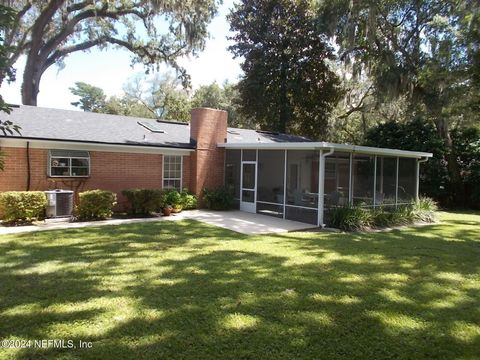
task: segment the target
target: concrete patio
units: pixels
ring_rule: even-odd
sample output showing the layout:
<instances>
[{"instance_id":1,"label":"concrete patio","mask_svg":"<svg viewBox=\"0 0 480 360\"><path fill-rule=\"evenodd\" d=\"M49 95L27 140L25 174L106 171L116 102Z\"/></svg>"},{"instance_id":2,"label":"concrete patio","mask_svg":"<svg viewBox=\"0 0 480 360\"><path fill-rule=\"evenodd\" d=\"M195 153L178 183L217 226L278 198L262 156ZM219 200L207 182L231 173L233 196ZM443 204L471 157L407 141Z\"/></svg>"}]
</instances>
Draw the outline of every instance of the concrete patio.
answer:
<instances>
[{"instance_id":1,"label":"concrete patio","mask_svg":"<svg viewBox=\"0 0 480 360\"><path fill-rule=\"evenodd\" d=\"M174 221L186 219L192 219L248 235L272 233L280 233L317 228L314 225L257 214L255 214L239 211L219 211L197 210L186 211L167 217L136 218L124 219L112 219L100 221L70 222L65 219L49 219L44 222L37 222L31 225L10 227L0 226L0 235L49 230L82 228L93 226L118 225L134 223L161 221Z\"/></svg>"},{"instance_id":2,"label":"concrete patio","mask_svg":"<svg viewBox=\"0 0 480 360\"><path fill-rule=\"evenodd\" d=\"M316 226L314 225L288 220L281 219L270 216L239 211L217 211L196 210L186 213L186 217L224 228L241 233L250 235L272 233L281 233L316 228Z\"/></svg>"}]
</instances>

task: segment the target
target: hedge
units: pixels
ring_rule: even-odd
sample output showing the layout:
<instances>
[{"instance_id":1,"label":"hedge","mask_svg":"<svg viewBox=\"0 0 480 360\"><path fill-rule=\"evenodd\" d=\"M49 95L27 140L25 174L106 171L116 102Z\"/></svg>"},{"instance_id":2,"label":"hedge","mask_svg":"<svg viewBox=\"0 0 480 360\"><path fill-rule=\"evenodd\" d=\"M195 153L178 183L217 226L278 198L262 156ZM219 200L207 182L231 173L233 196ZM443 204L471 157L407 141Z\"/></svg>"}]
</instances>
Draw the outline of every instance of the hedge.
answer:
<instances>
[{"instance_id":1,"label":"hedge","mask_svg":"<svg viewBox=\"0 0 480 360\"><path fill-rule=\"evenodd\" d=\"M422 222L427 223L435 221L435 213L437 209L436 203L431 198L421 198L412 205L400 206L396 208L388 207L381 207L374 209L355 206L348 206L336 208L332 213L329 225L333 227L347 231L359 231L370 228L383 228L395 226L408 225L418 222Z\"/></svg>"},{"instance_id":2,"label":"hedge","mask_svg":"<svg viewBox=\"0 0 480 360\"><path fill-rule=\"evenodd\" d=\"M110 191L102 190L92 190L79 193L79 201L75 213L79 220L100 220L109 218L112 216L114 207L117 203L117 198L116 194Z\"/></svg>"},{"instance_id":3,"label":"hedge","mask_svg":"<svg viewBox=\"0 0 480 360\"><path fill-rule=\"evenodd\" d=\"M0 212L3 216L4 222L11 223L31 222L34 220L43 219L45 216L45 211L47 204L47 200L45 194L39 191L13 191L9 192L0 193Z\"/></svg>"},{"instance_id":4,"label":"hedge","mask_svg":"<svg viewBox=\"0 0 480 360\"><path fill-rule=\"evenodd\" d=\"M127 198L129 205L129 212L133 215L149 215L154 212L159 212L162 208L162 190L158 189L130 189L122 191L122 194Z\"/></svg>"},{"instance_id":5,"label":"hedge","mask_svg":"<svg viewBox=\"0 0 480 360\"><path fill-rule=\"evenodd\" d=\"M203 200L208 209L215 210L227 210L232 208L233 204L233 197L230 191L224 187L221 187L213 189L204 189L203 194Z\"/></svg>"}]
</instances>

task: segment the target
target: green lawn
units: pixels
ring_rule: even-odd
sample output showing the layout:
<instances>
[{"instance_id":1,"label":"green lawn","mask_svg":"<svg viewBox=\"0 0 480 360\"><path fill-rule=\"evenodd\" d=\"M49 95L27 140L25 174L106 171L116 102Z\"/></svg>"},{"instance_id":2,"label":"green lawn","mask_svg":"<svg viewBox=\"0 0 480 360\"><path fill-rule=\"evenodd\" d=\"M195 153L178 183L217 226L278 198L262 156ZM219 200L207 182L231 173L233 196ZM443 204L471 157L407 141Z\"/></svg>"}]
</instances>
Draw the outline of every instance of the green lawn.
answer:
<instances>
[{"instance_id":1,"label":"green lawn","mask_svg":"<svg viewBox=\"0 0 480 360\"><path fill-rule=\"evenodd\" d=\"M0 339L68 339L94 342L91 349L0 350L0 358L89 358L93 359L150 358L273 358L277 359L362 358L369 359L392 358L414 358L469 359L480 358L480 214L441 213L441 224L368 234L304 233L249 237L193 221L149 223L0 236Z\"/></svg>"}]
</instances>

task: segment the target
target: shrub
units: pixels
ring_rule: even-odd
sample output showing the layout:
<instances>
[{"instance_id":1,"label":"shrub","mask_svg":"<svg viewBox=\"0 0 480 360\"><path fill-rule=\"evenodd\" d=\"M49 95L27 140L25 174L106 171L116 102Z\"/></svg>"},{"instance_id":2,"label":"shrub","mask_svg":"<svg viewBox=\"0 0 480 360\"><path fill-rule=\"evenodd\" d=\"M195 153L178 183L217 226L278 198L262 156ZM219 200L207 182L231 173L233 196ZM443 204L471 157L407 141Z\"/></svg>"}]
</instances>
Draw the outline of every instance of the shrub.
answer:
<instances>
[{"instance_id":1,"label":"shrub","mask_svg":"<svg viewBox=\"0 0 480 360\"><path fill-rule=\"evenodd\" d=\"M435 214L438 208L436 203L433 199L426 197L421 197L413 206L412 210L416 221L427 222L435 222Z\"/></svg>"},{"instance_id":2,"label":"shrub","mask_svg":"<svg viewBox=\"0 0 480 360\"><path fill-rule=\"evenodd\" d=\"M117 198L116 194L110 191L102 190L92 190L79 193L79 201L76 207L75 212L79 220L100 220L110 218L113 213L113 208L117 203Z\"/></svg>"},{"instance_id":3,"label":"shrub","mask_svg":"<svg viewBox=\"0 0 480 360\"><path fill-rule=\"evenodd\" d=\"M151 213L160 211L162 207L162 190L158 189L130 189L122 191L122 194L126 197L129 204L129 212L133 215L150 215Z\"/></svg>"},{"instance_id":4,"label":"shrub","mask_svg":"<svg viewBox=\"0 0 480 360\"><path fill-rule=\"evenodd\" d=\"M435 212L437 208L436 203L432 200L428 198L422 198L413 205L400 206L396 208L392 207L383 207L374 209L348 206L335 209L332 214L330 226L349 231L356 231L365 229L370 227L381 228L413 224L418 221L427 222L433 222L435 219Z\"/></svg>"},{"instance_id":5,"label":"shrub","mask_svg":"<svg viewBox=\"0 0 480 360\"><path fill-rule=\"evenodd\" d=\"M163 194L162 198L162 202L163 206L167 206L169 205L173 207L175 209L181 209L183 208L183 204L181 195L178 191L174 190L166 190Z\"/></svg>"},{"instance_id":6,"label":"shrub","mask_svg":"<svg viewBox=\"0 0 480 360\"><path fill-rule=\"evenodd\" d=\"M356 231L365 229L371 226L373 221L373 214L370 210L355 206L343 206L335 209L332 214L331 221L331 226L337 228L348 231Z\"/></svg>"},{"instance_id":7,"label":"shrub","mask_svg":"<svg viewBox=\"0 0 480 360\"><path fill-rule=\"evenodd\" d=\"M196 209L197 207L197 199L195 195L189 193L185 190L180 193L182 199L182 203L183 209L187 210L192 209Z\"/></svg>"},{"instance_id":8,"label":"shrub","mask_svg":"<svg viewBox=\"0 0 480 360\"><path fill-rule=\"evenodd\" d=\"M4 221L8 223L13 223L30 222L34 220L44 218L45 214L45 209L47 205L47 200L45 194L39 191L21 191L19 192L13 191L11 192L5 192L0 194L0 213L2 213Z\"/></svg>"},{"instance_id":9,"label":"shrub","mask_svg":"<svg viewBox=\"0 0 480 360\"><path fill-rule=\"evenodd\" d=\"M207 208L213 210L227 210L232 208L233 204L233 197L231 193L225 187L220 187L215 189L203 189L203 199Z\"/></svg>"}]
</instances>

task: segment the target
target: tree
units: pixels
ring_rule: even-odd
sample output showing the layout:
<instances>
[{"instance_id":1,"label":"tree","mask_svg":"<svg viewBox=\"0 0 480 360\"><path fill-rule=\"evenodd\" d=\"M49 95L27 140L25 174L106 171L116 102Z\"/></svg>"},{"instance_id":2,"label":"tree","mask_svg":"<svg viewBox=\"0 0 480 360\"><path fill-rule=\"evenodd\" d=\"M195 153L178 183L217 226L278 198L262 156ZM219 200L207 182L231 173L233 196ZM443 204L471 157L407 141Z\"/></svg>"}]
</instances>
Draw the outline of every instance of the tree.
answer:
<instances>
[{"instance_id":1,"label":"tree","mask_svg":"<svg viewBox=\"0 0 480 360\"><path fill-rule=\"evenodd\" d=\"M144 74L134 76L125 83L124 88L124 94L120 96L114 96L107 98L102 89L89 84L78 82L70 90L74 95L79 96L79 100L71 103L85 111L148 118L183 121L189 121L191 106L187 91L179 85L179 81L170 74L163 76L156 75L148 79Z\"/></svg>"},{"instance_id":2,"label":"tree","mask_svg":"<svg viewBox=\"0 0 480 360\"><path fill-rule=\"evenodd\" d=\"M447 148L449 175L455 185L452 189L461 189L461 174L453 147L451 135L452 128L468 121L479 121L479 113L471 110L480 105L478 93L480 89L478 81L480 41L480 6L478 1L469 0L460 2L451 0L399 0L363 1L337 0L321 2L319 16L322 29L338 42L340 59L353 67L352 76L366 75L372 79L372 90L376 100L380 102L386 102L403 97L408 100L409 114L413 116L418 115L434 124L437 132Z\"/></svg>"},{"instance_id":3,"label":"tree","mask_svg":"<svg viewBox=\"0 0 480 360\"><path fill-rule=\"evenodd\" d=\"M7 45L5 41L4 33L13 23L16 13L11 7L0 5L0 76L7 79L9 81L13 81L15 78L15 72L12 66L8 62L8 53L12 50L11 46ZM14 134L14 132L20 134L20 127L9 120L0 120L0 130L4 136ZM11 111L11 107L6 103L0 94L0 112L9 114ZM4 152L0 151L0 171L4 171L4 163L3 158L6 156Z\"/></svg>"},{"instance_id":4,"label":"tree","mask_svg":"<svg viewBox=\"0 0 480 360\"><path fill-rule=\"evenodd\" d=\"M22 104L36 105L42 75L53 63L64 67L64 60L68 55L78 51L85 51L94 47L105 48L110 45L126 49L133 54L132 63L140 63L150 68L157 67L160 62L167 63L177 70L185 84L189 83L189 78L184 69L177 64L176 59L187 54L196 54L204 45L208 23L216 12L216 0L192 1L179 1L175 0L159 1L140 0L128 1L90 0L70 2L63 0L50 1L45 0L13 1L12 5L17 11L12 26L5 30L5 44L8 48L7 57L7 66L12 66L22 54L26 56L22 87ZM4 74L0 74L0 86L5 77ZM159 22L166 22L166 26L158 26Z\"/></svg>"},{"instance_id":5,"label":"tree","mask_svg":"<svg viewBox=\"0 0 480 360\"><path fill-rule=\"evenodd\" d=\"M340 93L338 78L329 66L329 62L334 58L333 50L327 43L326 37L319 31L311 2L306 0L282 0L278 1L242 0L234 9L228 17L232 31L237 32L231 39L236 42L230 49L236 57L243 57L244 61L241 65L244 74L238 85L241 99L241 109L244 114L253 118L261 127L283 132L290 132L318 138L326 133L328 115L337 101Z\"/></svg>"},{"instance_id":6,"label":"tree","mask_svg":"<svg viewBox=\"0 0 480 360\"><path fill-rule=\"evenodd\" d=\"M126 99L138 102L151 112L151 116L159 119L183 121L188 122L190 118L190 101L187 90L181 86L179 79L169 72L162 75L156 73L152 78L147 78L142 74L138 74L128 81L124 87L125 95Z\"/></svg>"},{"instance_id":7,"label":"tree","mask_svg":"<svg viewBox=\"0 0 480 360\"><path fill-rule=\"evenodd\" d=\"M239 110L241 101L239 91L237 86L226 81L221 86L214 82L208 85L204 85L198 88L195 92L192 99L191 107L208 107L228 111L228 121L230 126L244 128L251 128L256 125L251 116L245 115Z\"/></svg>"},{"instance_id":8,"label":"tree","mask_svg":"<svg viewBox=\"0 0 480 360\"><path fill-rule=\"evenodd\" d=\"M80 97L79 101L73 102L72 101L71 105L79 107L84 111L95 112L101 112L102 109L105 108L106 102L106 96L104 92L101 88L82 82L76 82L74 87L69 88L72 94Z\"/></svg>"}]
</instances>

